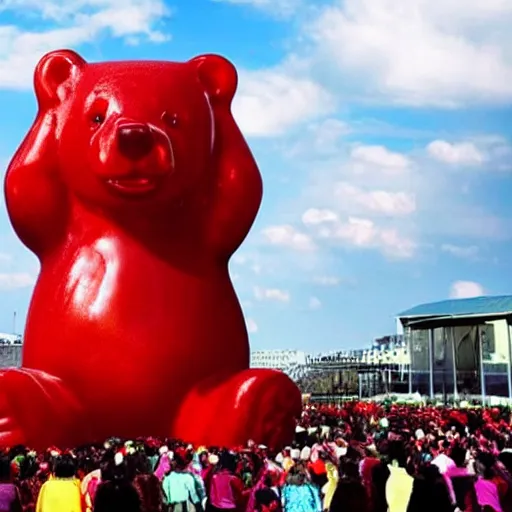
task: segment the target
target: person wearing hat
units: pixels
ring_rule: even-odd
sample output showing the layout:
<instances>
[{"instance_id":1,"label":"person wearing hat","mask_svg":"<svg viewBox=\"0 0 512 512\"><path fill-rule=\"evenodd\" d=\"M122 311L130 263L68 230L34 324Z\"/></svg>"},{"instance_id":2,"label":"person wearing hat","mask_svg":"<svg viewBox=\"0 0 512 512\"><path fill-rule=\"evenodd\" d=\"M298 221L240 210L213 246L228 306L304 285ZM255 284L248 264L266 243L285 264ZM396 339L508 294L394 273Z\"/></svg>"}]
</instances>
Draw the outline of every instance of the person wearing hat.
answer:
<instances>
[{"instance_id":1,"label":"person wearing hat","mask_svg":"<svg viewBox=\"0 0 512 512\"><path fill-rule=\"evenodd\" d=\"M245 501L244 485L241 479L236 473L237 461L234 454L228 451L224 451L219 454L219 460L215 470L211 477L207 491L208 498L205 511L210 512L228 511L235 512L241 509Z\"/></svg>"}]
</instances>

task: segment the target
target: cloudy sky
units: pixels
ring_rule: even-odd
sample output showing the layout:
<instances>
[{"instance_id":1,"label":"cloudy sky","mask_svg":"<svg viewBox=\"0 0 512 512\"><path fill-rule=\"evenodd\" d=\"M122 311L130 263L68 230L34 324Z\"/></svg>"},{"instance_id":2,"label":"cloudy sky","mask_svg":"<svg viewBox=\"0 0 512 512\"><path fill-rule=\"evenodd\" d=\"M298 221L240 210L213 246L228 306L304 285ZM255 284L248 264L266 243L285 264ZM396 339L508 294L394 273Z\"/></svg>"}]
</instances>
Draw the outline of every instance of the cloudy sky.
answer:
<instances>
[{"instance_id":1,"label":"cloudy sky","mask_svg":"<svg viewBox=\"0 0 512 512\"><path fill-rule=\"evenodd\" d=\"M395 314L418 303L486 294L507 294L510 290L512 151L510 143L512 104L512 2L507 0L203 0L0 0L0 166L3 171L34 117L35 105L31 85L33 68L41 54L64 46L78 50L87 60L152 59L186 60L197 54L215 52L230 58L239 69L241 81L234 112L258 159L265 182L265 199L252 233L232 261L231 272L245 311L254 348L297 348L315 351L367 346L374 337L395 332ZM3 200L0 206L0 331L21 331L39 265L11 231Z\"/></svg>"}]
</instances>

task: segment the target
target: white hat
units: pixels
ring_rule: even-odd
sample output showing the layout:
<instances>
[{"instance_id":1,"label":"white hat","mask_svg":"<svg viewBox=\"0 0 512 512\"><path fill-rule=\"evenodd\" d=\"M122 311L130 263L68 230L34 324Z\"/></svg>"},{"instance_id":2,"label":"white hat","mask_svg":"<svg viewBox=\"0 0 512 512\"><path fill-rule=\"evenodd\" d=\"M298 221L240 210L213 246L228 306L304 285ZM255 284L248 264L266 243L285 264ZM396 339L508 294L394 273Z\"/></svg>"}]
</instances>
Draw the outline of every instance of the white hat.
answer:
<instances>
[{"instance_id":1,"label":"white hat","mask_svg":"<svg viewBox=\"0 0 512 512\"><path fill-rule=\"evenodd\" d=\"M347 447L343 446L344 447L336 447L336 456L339 458L344 457L347 453Z\"/></svg>"},{"instance_id":2,"label":"white hat","mask_svg":"<svg viewBox=\"0 0 512 512\"><path fill-rule=\"evenodd\" d=\"M299 425L298 425L295 430L296 433L300 433L305 432L305 429Z\"/></svg>"},{"instance_id":3,"label":"white hat","mask_svg":"<svg viewBox=\"0 0 512 512\"><path fill-rule=\"evenodd\" d=\"M267 446L262 444L261 443L258 447L258 449L262 450L266 450L267 448Z\"/></svg>"},{"instance_id":4,"label":"white hat","mask_svg":"<svg viewBox=\"0 0 512 512\"><path fill-rule=\"evenodd\" d=\"M212 454L208 456L208 461L211 465L215 465L219 462L219 458L217 455L213 454Z\"/></svg>"},{"instance_id":5,"label":"white hat","mask_svg":"<svg viewBox=\"0 0 512 512\"><path fill-rule=\"evenodd\" d=\"M168 447L164 445L165 446L161 446L159 450L159 454L162 455L168 452L169 450L169 448Z\"/></svg>"},{"instance_id":6,"label":"white hat","mask_svg":"<svg viewBox=\"0 0 512 512\"><path fill-rule=\"evenodd\" d=\"M294 460L298 460L300 459L300 455L301 453L299 449L292 449L290 452L290 457Z\"/></svg>"},{"instance_id":7,"label":"white hat","mask_svg":"<svg viewBox=\"0 0 512 512\"><path fill-rule=\"evenodd\" d=\"M311 448L307 446L305 446L301 451L300 455L300 459L303 461L308 461L311 455Z\"/></svg>"},{"instance_id":8,"label":"white hat","mask_svg":"<svg viewBox=\"0 0 512 512\"><path fill-rule=\"evenodd\" d=\"M322 426L321 429L321 436L328 436L328 435L330 432L330 427L328 426Z\"/></svg>"}]
</instances>

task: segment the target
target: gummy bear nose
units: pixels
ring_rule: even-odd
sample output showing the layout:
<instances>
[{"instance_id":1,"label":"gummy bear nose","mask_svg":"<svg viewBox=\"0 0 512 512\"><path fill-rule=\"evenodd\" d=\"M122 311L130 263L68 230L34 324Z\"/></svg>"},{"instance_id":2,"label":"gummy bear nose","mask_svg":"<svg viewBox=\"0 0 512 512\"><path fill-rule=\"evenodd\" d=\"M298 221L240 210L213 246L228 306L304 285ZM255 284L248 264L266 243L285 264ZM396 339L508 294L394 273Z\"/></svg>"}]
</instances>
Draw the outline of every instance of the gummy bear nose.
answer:
<instances>
[{"instance_id":1,"label":"gummy bear nose","mask_svg":"<svg viewBox=\"0 0 512 512\"><path fill-rule=\"evenodd\" d=\"M149 154L152 150L154 146L154 140L153 135L149 127L143 124L124 124L118 127L117 135L119 151L126 157L131 160L140 160Z\"/></svg>"}]
</instances>

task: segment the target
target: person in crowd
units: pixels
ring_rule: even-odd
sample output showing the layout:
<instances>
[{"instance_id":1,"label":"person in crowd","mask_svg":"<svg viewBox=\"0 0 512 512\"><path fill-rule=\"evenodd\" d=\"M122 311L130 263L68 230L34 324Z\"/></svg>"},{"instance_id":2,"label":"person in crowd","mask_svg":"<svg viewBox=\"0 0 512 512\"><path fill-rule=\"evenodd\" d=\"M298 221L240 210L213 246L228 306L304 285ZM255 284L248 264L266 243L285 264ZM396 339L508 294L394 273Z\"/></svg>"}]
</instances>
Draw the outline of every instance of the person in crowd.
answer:
<instances>
[{"instance_id":1,"label":"person in crowd","mask_svg":"<svg viewBox=\"0 0 512 512\"><path fill-rule=\"evenodd\" d=\"M206 508L207 512L230 511L238 511L242 509L246 500L243 482L240 477L236 474L237 465L237 461L234 454L226 450L220 453L217 466L212 475L207 488L207 504Z\"/></svg>"},{"instance_id":2,"label":"person in crowd","mask_svg":"<svg viewBox=\"0 0 512 512\"><path fill-rule=\"evenodd\" d=\"M494 480L495 476L494 466L495 464L495 460L492 454L485 452L478 454L476 468L478 477L475 483L475 488L478 505L483 508L486 507L491 512L503 512L501 507L499 490L497 484Z\"/></svg>"},{"instance_id":3,"label":"person in crowd","mask_svg":"<svg viewBox=\"0 0 512 512\"><path fill-rule=\"evenodd\" d=\"M407 512L431 512L434 510L437 512L453 512L454 506L445 480L441 474L438 467L433 464L422 468L420 474L415 477L412 490L407 508Z\"/></svg>"},{"instance_id":4,"label":"person in crowd","mask_svg":"<svg viewBox=\"0 0 512 512\"><path fill-rule=\"evenodd\" d=\"M142 505L140 496L133 484L129 481L127 468L122 454L117 453L113 461L110 461L102 467L102 480L97 489L94 497L93 512L142 512Z\"/></svg>"},{"instance_id":5,"label":"person in crowd","mask_svg":"<svg viewBox=\"0 0 512 512\"><path fill-rule=\"evenodd\" d=\"M281 502L279 497L271 487L266 486L259 489L255 492L255 512L282 512Z\"/></svg>"},{"instance_id":6,"label":"person in crowd","mask_svg":"<svg viewBox=\"0 0 512 512\"><path fill-rule=\"evenodd\" d=\"M444 476L452 504L460 510L468 510L466 509L476 510L478 507L476 499L475 482L475 477L470 472L467 467L467 457L468 451L460 445L455 445L451 450L450 456L455 465L448 468L444 474Z\"/></svg>"},{"instance_id":7,"label":"person in crowd","mask_svg":"<svg viewBox=\"0 0 512 512\"><path fill-rule=\"evenodd\" d=\"M346 458L340 464L340 469L341 477L338 482L334 493L328 507L325 506L325 496L324 499L324 510L331 512L370 512L370 504L366 490L360 479L358 463L356 459Z\"/></svg>"},{"instance_id":8,"label":"person in crowd","mask_svg":"<svg viewBox=\"0 0 512 512\"><path fill-rule=\"evenodd\" d=\"M163 482L164 502L168 505L171 512L187 512L191 504L196 510L201 508L201 499L197 492L196 481L193 475L187 468L189 461L186 460L186 454L182 451L177 450L172 461L171 470L164 478Z\"/></svg>"},{"instance_id":9,"label":"person in crowd","mask_svg":"<svg viewBox=\"0 0 512 512\"><path fill-rule=\"evenodd\" d=\"M308 479L307 470L302 464L296 464L290 469L286 483L282 490L282 503L284 512L322 512L322 504L319 489L316 485L312 484Z\"/></svg>"},{"instance_id":10,"label":"person in crowd","mask_svg":"<svg viewBox=\"0 0 512 512\"><path fill-rule=\"evenodd\" d=\"M159 480L154 474L149 473L147 474L139 474L134 478L133 485L138 494L141 505L141 512L163 512L164 496L163 489Z\"/></svg>"},{"instance_id":11,"label":"person in crowd","mask_svg":"<svg viewBox=\"0 0 512 512\"><path fill-rule=\"evenodd\" d=\"M386 483L386 499L389 512L406 512L413 487L413 477L407 472L407 456L403 440L395 439L389 444L389 463L388 468L390 473Z\"/></svg>"},{"instance_id":12,"label":"person in crowd","mask_svg":"<svg viewBox=\"0 0 512 512\"><path fill-rule=\"evenodd\" d=\"M70 454L65 454L55 458L53 462L53 469L52 474L53 478L49 478L42 486L39 494L36 506L36 512L82 512L83 506L80 483L76 476L77 467L74 459Z\"/></svg>"},{"instance_id":13,"label":"person in crowd","mask_svg":"<svg viewBox=\"0 0 512 512\"><path fill-rule=\"evenodd\" d=\"M328 460L325 465L326 469L327 478L327 482L321 490L323 497L323 510L329 510L333 497L338 485L339 475L336 465L333 460Z\"/></svg>"},{"instance_id":14,"label":"person in crowd","mask_svg":"<svg viewBox=\"0 0 512 512\"><path fill-rule=\"evenodd\" d=\"M13 474L11 466L11 462L8 456L2 455L0 458L0 512L22 512L22 507L20 493L17 487L13 482Z\"/></svg>"}]
</instances>

